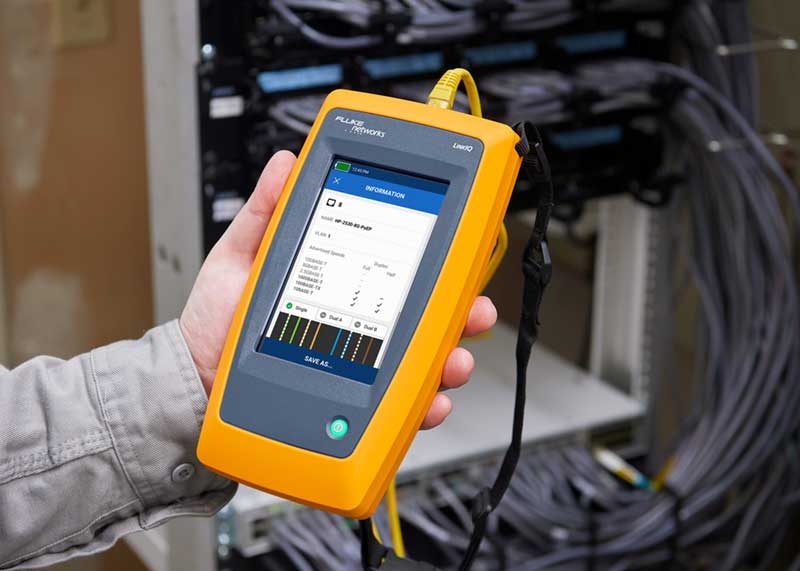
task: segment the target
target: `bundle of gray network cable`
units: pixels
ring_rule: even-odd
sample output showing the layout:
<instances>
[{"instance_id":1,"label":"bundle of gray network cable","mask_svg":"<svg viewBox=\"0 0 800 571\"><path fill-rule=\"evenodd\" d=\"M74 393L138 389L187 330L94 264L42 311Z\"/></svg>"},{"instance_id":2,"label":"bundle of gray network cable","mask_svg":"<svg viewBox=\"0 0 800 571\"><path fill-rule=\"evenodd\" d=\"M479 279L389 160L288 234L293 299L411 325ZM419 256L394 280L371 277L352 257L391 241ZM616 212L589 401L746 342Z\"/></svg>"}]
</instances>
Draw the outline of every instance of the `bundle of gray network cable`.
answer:
<instances>
[{"instance_id":1,"label":"bundle of gray network cable","mask_svg":"<svg viewBox=\"0 0 800 571\"><path fill-rule=\"evenodd\" d=\"M686 568L741 569L746 562L764 570L777 553L800 506L800 451L797 432L800 419L800 309L792 249L800 223L800 206L797 190L741 112L715 88L688 70L665 63L633 60L587 65L572 75L513 71L483 79L482 91L496 97L509 97L509 119L551 120L565 112L564 103L572 90L591 88L605 95L596 111L652 102L654 86L669 82L682 86L670 106L671 162L685 165L687 177L664 216L672 218L674 228L684 230L678 245L700 299L698 391L672 451L674 462L661 492L633 488L609 475L586 447L578 444L544 450L524 458L505 500L494 514L495 543L484 545L481 565L489 570L501 566L516 571L544 569L647 569L663 563L681 564ZM422 531L455 563L469 538L470 520L464 501L492 470L452 481L434 480L405 491L400 507L405 524ZM351 532L343 533L352 549L326 549L321 538L315 548L287 529L282 532L295 557L318 563L340 561L342 570L358 568L358 550ZM329 516L296 514L285 526L302 526L303 518L318 518L339 526ZM740 141L720 150L709 143ZM800 569L799 557L792 570Z\"/></svg>"}]
</instances>

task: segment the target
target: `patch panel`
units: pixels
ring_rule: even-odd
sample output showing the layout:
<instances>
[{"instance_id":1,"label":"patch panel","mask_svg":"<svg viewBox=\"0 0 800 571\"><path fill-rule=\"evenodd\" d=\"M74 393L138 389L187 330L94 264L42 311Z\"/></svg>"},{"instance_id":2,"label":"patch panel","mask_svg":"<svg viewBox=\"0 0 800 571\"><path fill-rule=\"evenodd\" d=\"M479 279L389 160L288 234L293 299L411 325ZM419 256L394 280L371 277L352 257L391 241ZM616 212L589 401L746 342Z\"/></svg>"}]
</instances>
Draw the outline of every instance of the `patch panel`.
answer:
<instances>
[{"instance_id":1,"label":"patch panel","mask_svg":"<svg viewBox=\"0 0 800 571\"><path fill-rule=\"evenodd\" d=\"M206 252L221 235L236 207L246 199L268 155L283 147L297 152L302 145L305 117L287 117L281 109L286 98L321 95L340 87L383 93L403 82L436 78L446 68L469 66L480 83L482 77L499 71L533 67L568 71L596 58L621 57L635 53L662 60L668 56L668 34L674 14L670 3L641 0L641 5L614 11L590 6L533 32L516 30L512 25L522 16L510 12L511 6L503 2L483 2L475 7L475 18L483 32L443 41L405 42L417 20L395 13L376 13L368 18L366 35L380 35L383 40L367 48L339 50L316 45L265 1L251 0L219 8L221 2L203 1L200 9L201 62L197 69L200 98L199 104L203 191L203 233ZM605 156L609 169L578 169L593 175L565 175L559 183L561 199L576 205L588 197L624 192L631 180L643 185L641 169L630 169L625 177L618 153L605 153L606 148L617 148L630 138L630 129L583 125L573 133L562 133L549 143L558 146L561 157L554 158L554 171L566 173L577 164L594 163L592 157ZM314 11L312 2L296 13L319 32L342 38L352 37L354 16ZM490 116L503 118L506 104L487 98L484 111ZM531 203L522 185L513 205L524 208ZM646 144L646 152L660 152L660 145ZM608 140L614 132L622 141ZM623 176L625 185L613 189Z\"/></svg>"}]
</instances>

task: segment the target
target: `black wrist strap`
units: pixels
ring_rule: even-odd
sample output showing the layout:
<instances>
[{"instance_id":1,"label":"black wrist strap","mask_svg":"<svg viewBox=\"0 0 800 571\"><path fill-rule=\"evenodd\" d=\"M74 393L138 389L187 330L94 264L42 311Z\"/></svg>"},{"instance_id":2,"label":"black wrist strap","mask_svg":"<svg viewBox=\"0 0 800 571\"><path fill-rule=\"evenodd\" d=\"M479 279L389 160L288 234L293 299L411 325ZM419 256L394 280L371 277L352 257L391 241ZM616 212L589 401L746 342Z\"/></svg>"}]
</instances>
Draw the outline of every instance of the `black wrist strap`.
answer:
<instances>
[{"instance_id":1,"label":"black wrist strap","mask_svg":"<svg viewBox=\"0 0 800 571\"><path fill-rule=\"evenodd\" d=\"M523 254L522 269L524 278L523 295L516 346L516 386L511 443L504 456L497 476L491 487L484 488L474 499L472 507L473 530L465 557L459 567L459 571L469 570L476 556L485 533L489 515L500 502L508 487L518 462L521 452L527 379L527 370L532 348L538 336L538 315L544 291L551 277L551 261L545 238L553 205L553 189L549 165L543 150L539 134L533 125L527 122L515 124L514 129L521 138L515 148L522 158L522 167L539 196L535 223Z\"/></svg>"},{"instance_id":2,"label":"black wrist strap","mask_svg":"<svg viewBox=\"0 0 800 571\"><path fill-rule=\"evenodd\" d=\"M538 336L538 314L544 291L551 277L551 262L546 240L546 233L553 205L554 195L549 164L543 150L539 133L533 125L527 122L515 124L514 129L520 137L515 149L522 158L522 167L539 195L536 217L532 231L525 249L522 264L524 280L522 305L516 345L516 387L511 442L502 461L497 477L491 486L483 488L474 499L472 505L473 529L465 556L459 567L459 571L467 571L471 568L486 532L489 515L500 502L508 487L518 462L521 452L528 365L532 348ZM364 571L374 571L380 567L381 571L435 571L435 567L406 559L398 559L377 541L372 531L369 520L361 521L362 557Z\"/></svg>"}]
</instances>

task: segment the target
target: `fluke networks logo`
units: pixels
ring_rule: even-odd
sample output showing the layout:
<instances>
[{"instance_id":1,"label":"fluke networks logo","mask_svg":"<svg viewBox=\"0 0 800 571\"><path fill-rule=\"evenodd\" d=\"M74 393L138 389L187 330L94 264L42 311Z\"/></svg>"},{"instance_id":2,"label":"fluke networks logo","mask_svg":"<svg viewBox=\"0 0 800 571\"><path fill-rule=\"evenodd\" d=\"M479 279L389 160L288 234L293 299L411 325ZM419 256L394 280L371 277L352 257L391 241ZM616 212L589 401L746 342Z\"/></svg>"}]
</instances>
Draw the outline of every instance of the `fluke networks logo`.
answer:
<instances>
[{"instance_id":1,"label":"fluke networks logo","mask_svg":"<svg viewBox=\"0 0 800 571\"><path fill-rule=\"evenodd\" d=\"M366 127L363 120L354 119L354 118L337 115L334 120L350 127L350 132L357 135L376 136L374 137L384 138L386 133L383 131Z\"/></svg>"}]
</instances>

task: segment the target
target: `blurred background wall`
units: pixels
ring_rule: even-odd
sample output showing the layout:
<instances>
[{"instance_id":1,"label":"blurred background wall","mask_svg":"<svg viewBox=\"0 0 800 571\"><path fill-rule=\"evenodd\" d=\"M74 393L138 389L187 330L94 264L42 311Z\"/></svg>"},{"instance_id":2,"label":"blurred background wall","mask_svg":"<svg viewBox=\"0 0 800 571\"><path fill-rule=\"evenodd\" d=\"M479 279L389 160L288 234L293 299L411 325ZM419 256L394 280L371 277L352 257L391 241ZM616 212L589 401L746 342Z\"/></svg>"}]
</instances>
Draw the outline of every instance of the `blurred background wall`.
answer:
<instances>
[{"instance_id":1,"label":"blurred background wall","mask_svg":"<svg viewBox=\"0 0 800 571\"><path fill-rule=\"evenodd\" d=\"M1 329L6 363L17 363L40 353L66 357L117 339L139 335L151 325L150 273L139 5L135 0L106 1L110 26L108 37L90 45L55 47L53 2L46 0L0 0L0 216L4 318Z\"/></svg>"},{"instance_id":2,"label":"blurred background wall","mask_svg":"<svg viewBox=\"0 0 800 571\"><path fill-rule=\"evenodd\" d=\"M11 366L39 353L67 357L118 339L137 337L152 324L141 48L139 4L136 0L0 0L0 245L0 361ZM582 247L563 244L560 248L561 287L550 289L555 301L545 305L544 320L556 326L545 330L545 342L576 362L585 359L585 328L591 289L591 259ZM800 58L791 53L762 55L763 129L787 132L795 139L800 131L800 108L795 104L800 90ZM54 38L58 4L76 4L90 10L97 1L108 10L109 34L82 45L57 47ZM800 38L800 5L794 0L754 0L755 20L764 28ZM120 545L109 554L63 566L58 569L142 569L126 547ZM692 315L680 315L677 336L691 339ZM513 288L516 278L501 281ZM516 272L515 262L503 271ZM568 319L564 319L564 307L570 308Z\"/></svg>"}]
</instances>

